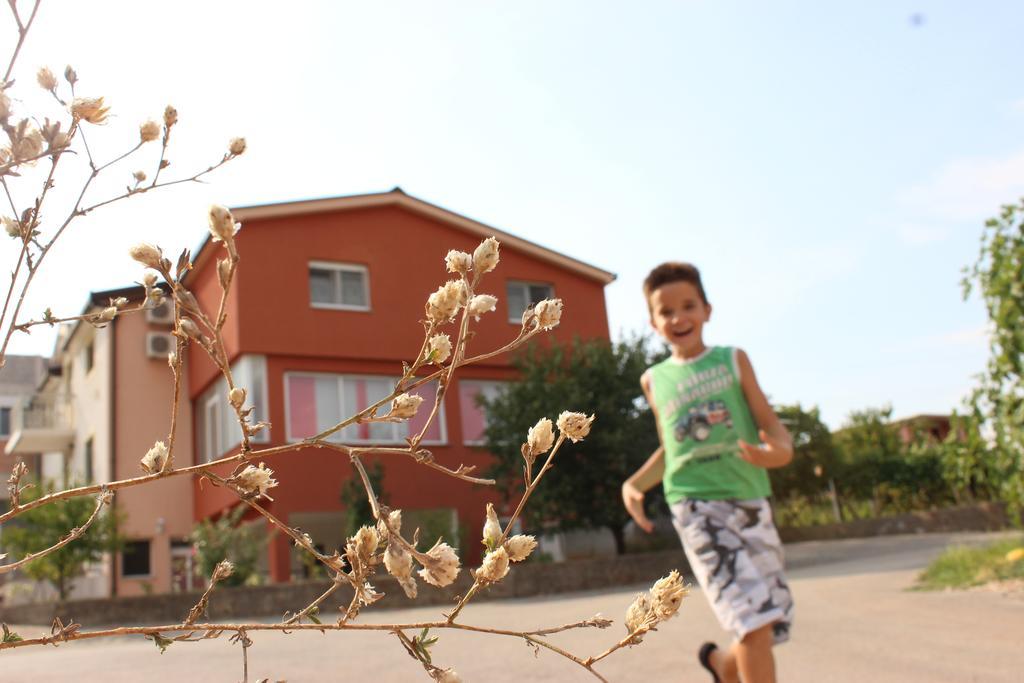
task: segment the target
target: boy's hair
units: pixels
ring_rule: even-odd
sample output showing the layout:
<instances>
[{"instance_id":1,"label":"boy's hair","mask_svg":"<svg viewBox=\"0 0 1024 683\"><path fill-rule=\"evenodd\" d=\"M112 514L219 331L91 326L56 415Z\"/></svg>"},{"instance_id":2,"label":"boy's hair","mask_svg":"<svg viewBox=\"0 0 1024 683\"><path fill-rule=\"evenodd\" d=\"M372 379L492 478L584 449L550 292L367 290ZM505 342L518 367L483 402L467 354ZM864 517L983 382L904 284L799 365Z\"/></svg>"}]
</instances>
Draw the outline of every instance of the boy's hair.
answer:
<instances>
[{"instance_id":1,"label":"boy's hair","mask_svg":"<svg viewBox=\"0 0 1024 683\"><path fill-rule=\"evenodd\" d=\"M650 296L657 289L667 284L675 282L688 282L696 288L704 304L708 305L707 297L703 287L699 271L693 264L681 262L665 262L655 267L647 276L643 284L643 290L650 308Z\"/></svg>"}]
</instances>

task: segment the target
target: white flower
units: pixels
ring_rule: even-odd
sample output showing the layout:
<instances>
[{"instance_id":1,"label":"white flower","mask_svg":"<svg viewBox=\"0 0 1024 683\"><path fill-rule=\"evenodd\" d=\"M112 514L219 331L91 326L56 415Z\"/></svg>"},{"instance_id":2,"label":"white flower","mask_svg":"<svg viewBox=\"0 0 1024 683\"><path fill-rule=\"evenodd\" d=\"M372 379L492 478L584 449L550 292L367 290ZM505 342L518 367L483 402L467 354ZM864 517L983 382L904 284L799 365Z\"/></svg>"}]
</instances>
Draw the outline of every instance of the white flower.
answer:
<instances>
[{"instance_id":1,"label":"white flower","mask_svg":"<svg viewBox=\"0 0 1024 683\"><path fill-rule=\"evenodd\" d=\"M231 576L234 571L234 564L228 560L223 560L216 565L211 577L211 582L215 583Z\"/></svg>"},{"instance_id":2,"label":"white flower","mask_svg":"<svg viewBox=\"0 0 1024 683\"><path fill-rule=\"evenodd\" d=\"M369 605L385 596L384 594L376 592L373 586L368 582L363 582L360 586L356 588L356 594L359 603L363 605Z\"/></svg>"},{"instance_id":3,"label":"white flower","mask_svg":"<svg viewBox=\"0 0 1024 683\"><path fill-rule=\"evenodd\" d=\"M140 462L142 469L149 474L154 474L161 471L168 456L168 450L163 441L157 441L154 445L143 457Z\"/></svg>"},{"instance_id":4,"label":"white flower","mask_svg":"<svg viewBox=\"0 0 1024 683\"><path fill-rule=\"evenodd\" d=\"M494 582L500 581L508 574L510 557L504 547L500 547L495 550L487 553L480 567L476 573L476 578L481 581Z\"/></svg>"},{"instance_id":5,"label":"white flower","mask_svg":"<svg viewBox=\"0 0 1024 683\"><path fill-rule=\"evenodd\" d=\"M477 273L481 274L489 272L495 268L499 261L499 242L493 237L489 237L483 241L475 250L473 256L474 268Z\"/></svg>"},{"instance_id":6,"label":"white flower","mask_svg":"<svg viewBox=\"0 0 1024 683\"><path fill-rule=\"evenodd\" d=\"M261 496L269 498L267 492L269 489L277 486L278 482L271 477L273 470L266 468L264 463L260 463L258 467L251 465L247 466L244 470L235 477L236 484L245 494L258 497Z\"/></svg>"},{"instance_id":7,"label":"white flower","mask_svg":"<svg viewBox=\"0 0 1024 683\"><path fill-rule=\"evenodd\" d=\"M583 439L588 435L592 423L594 419L594 414L589 417L582 413L563 411L559 416L557 423L559 430L567 437L575 443Z\"/></svg>"},{"instance_id":8,"label":"white flower","mask_svg":"<svg viewBox=\"0 0 1024 683\"><path fill-rule=\"evenodd\" d=\"M554 440L553 426L551 420L547 418L541 418L535 425L528 430L527 441L527 447L531 456L536 456L545 453L552 447Z\"/></svg>"},{"instance_id":9,"label":"white flower","mask_svg":"<svg viewBox=\"0 0 1024 683\"><path fill-rule=\"evenodd\" d=\"M502 535L502 528L495 511L493 504L487 502L486 509L486 521L483 530L483 543L489 549L494 548L498 543Z\"/></svg>"},{"instance_id":10,"label":"white flower","mask_svg":"<svg viewBox=\"0 0 1024 683\"><path fill-rule=\"evenodd\" d=\"M534 307L534 311L539 327L544 330L550 330L559 324L562 312L563 304L561 299L545 299L540 302Z\"/></svg>"},{"instance_id":11,"label":"white flower","mask_svg":"<svg viewBox=\"0 0 1024 683\"><path fill-rule=\"evenodd\" d=\"M454 549L446 543L439 541L431 550L426 553L427 557L426 561L420 560L424 567L417 573L424 581L438 587L443 587L452 583L457 577L460 569L459 565L460 561Z\"/></svg>"},{"instance_id":12,"label":"white flower","mask_svg":"<svg viewBox=\"0 0 1024 683\"><path fill-rule=\"evenodd\" d=\"M405 393L393 398L390 411L386 417L398 419L407 419L413 417L417 412L419 407L423 400L422 396Z\"/></svg>"},{"instance_id":13,"label":"white flower","mask_svg":"<svg viewBox=\"0 0 1024 683\"><path fill-rule=\"evenodd\" d=\"M211 205L209 212L209 228L214 242L231 240L237 232L240 226L236 223L229 209L220 205Z\"/></svg>"},{"instance_id":14,"label":"white flower","mask_svg":"<svg viewBox=\"0 0 1024 683\"><path fill-rule=\"evenodd\" d=\"M487 312L495 310L497 298L491 295L481 294L473 297L469 304L469 314L474 316L475 320L479 320L480 316Z\"/></svg>"},{"instance_id":15,"label":"white flower","mask_svg":"<svg viewBox=\"0 0 1024 683\"><path fill-rule=\"evenodd\" d=\"M353 538L354 547L360 559L367 565L371 558L376 551L378 542L378 537L375 528L370 526L362 526Z\"/></svg>"},{"instance_id":16,"label":"white flower","mask_svg":"<svg viewBox=\"0 0 1024 683\"><path fill-rule=\"evenodd\" d=\"M452 347L449 335L445 334L436 334L429 339L428 346L428 357L430 361L439 365L449 358L452 350Z\"/></svg>"},{"instance_id":17,"label":"white flower","mask_svg":"<svg viewBox=\"0 0 1024 683\"><path fill-rule=\"evenodd\" d=\"M143 143L149 142L159 138L161 131L160 124L152 120L148 120L140 125L140 141Z\"/></svg>"},{"instance_id":18,"label":"white flower","mask_svg":"<svg viewBox=\"0 0 1024 683\"><path fill-rule=\"evenodd\" d=\"M244 137L237 137L230 140L228 149L230 154L233 156L237 156L243 154L248 146Z\"/></svg>"},{"instance_id":19,"label":"white flower","mask_svg":"<svg viewBox=\"0 0 1024 683\"><path fill-rule=\"evenodd\" d=\"M510 560L514 562L519 562L525 560L537 546L537 542L534 536L518 534L513 536L506 541L505 547L508 552Z\"/></svg>"},{"instance_id":20,"label":"white flower","mask_svg":"<svg viewBox=\"0 0 1024 683\"><path fill-rule=\"evenodd\" d=\"M145 266L159 271L161 265L162 255L161 251L155 246L145 243L140 243L130 248L129 253L132 258Z\"/></svg>"},{"instance_id":21,"label":"white flower","mask_svg":"<svg viewBox=\"0 0 1024 683\"><path fill-rule=\"evenodd\" d=\"M397 540L389 543L384 554L384 564L388 572L397 579L409 599L415 599L417 595L417 585L412 575L413 561L411 555Z\"/></svg>"},{"instance_id":22,"label":"white flower","mask_svg":"<svg viewBox=\"0 0 1024 683\"><path fill-rule=\"evenodd\" d=\"M451 273L466 274L473 266L473 257L468 253L456 250L450 250L447 254L445 259L447 271Z\"/></svg>"},{"instance_id":23,"label":"white flower","mask_svg":"<svg viewBox=\"0 0 1024 683\"><path fill-rule=\"evenodd\" d=\"M650 592L651 605L654 613L662 620L668 619L676 614L683 599L689 594L689 588L684 584L678 571L672 570L669 575L658 580L653 586Z\"/></svg>"}]
</instances>

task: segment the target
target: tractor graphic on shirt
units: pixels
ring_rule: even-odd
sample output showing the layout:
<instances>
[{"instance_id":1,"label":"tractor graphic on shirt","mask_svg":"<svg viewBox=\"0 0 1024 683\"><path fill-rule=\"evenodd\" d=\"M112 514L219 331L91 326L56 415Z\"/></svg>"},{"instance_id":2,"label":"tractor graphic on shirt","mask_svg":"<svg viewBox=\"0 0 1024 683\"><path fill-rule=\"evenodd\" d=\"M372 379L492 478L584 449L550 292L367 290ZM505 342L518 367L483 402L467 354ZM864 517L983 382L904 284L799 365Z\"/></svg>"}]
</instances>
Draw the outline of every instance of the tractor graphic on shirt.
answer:
<instances>
[{"instance_id":1,"label":"tractor graphic on shirt","mask_svg":"<svg viewBox=\"0 0 1024 683\"><path fill-rule=\"evenodd\" d=\"M677 441L682 442L689 438L701 443L708 439L712 432L712 427L717 424L722 424L731 429L733 424L731 416L723 400L713 400L693 406L676 424L674 434Z\"/></svg>"}]
</instances>

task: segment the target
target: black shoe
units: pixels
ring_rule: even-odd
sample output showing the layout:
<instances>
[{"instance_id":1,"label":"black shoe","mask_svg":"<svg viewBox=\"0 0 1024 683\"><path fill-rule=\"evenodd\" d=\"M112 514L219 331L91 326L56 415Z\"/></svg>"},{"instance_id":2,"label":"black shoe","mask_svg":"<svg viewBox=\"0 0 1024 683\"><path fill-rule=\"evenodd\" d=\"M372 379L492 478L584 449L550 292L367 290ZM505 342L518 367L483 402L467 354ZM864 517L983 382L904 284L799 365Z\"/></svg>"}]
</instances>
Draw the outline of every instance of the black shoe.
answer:
<instances>
[{"instance_id":1,"label":"black shoe","mask_svg":"<svg viewBox=\"0 0 1024 683\"><path fill-rule=\"evenodd\" d=\"M700 648L698 654L698 659L701 666L707 670L712 675L713 683L721 683L720 679L710 661L711 653L717 649L718 649L716 644L711 642L705 642Z\"/></svg>"}]
</instances>

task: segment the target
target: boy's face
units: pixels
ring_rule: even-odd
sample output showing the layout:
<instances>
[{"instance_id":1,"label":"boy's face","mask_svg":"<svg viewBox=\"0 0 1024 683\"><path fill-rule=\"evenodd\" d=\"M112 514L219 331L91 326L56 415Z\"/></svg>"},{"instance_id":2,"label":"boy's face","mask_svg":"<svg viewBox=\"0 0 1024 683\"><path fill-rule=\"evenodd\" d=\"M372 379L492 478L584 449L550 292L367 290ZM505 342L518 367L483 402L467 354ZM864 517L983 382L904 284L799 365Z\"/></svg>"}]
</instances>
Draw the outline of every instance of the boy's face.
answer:
<instances>
[{"instance_id":1,"label":"boy's face","mask_svg":"<svg viewBox=\"0 0 1024 683\"><path fill-rule=\"evenodd\" d=\"M704 347L702 332L703 325L710 319L711 306L704 303L696 286L688 282L677 281L663 285L652 292L649 299L652 327L678 352L685 356L691 356L702 351Z\"/></svg>"}]
</instances>

